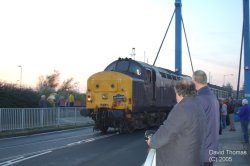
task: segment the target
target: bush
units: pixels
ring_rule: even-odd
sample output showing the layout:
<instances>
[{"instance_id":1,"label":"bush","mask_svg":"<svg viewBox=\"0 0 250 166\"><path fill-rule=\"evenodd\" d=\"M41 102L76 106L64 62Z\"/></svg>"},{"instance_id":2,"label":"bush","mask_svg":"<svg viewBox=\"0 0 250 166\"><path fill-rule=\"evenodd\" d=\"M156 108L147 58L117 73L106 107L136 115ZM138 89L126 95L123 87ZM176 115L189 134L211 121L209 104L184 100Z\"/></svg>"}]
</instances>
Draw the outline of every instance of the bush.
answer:
<instances>
[{"instance_id":1,"label":"bush","mask_svg":"<svg viewBox=\"0 0 250 166\"><path fill-rule=\"evenodd\" d=\"M39 93L29 88L22 88L18 87L14 84L12 84L0 82L0 108L34 108L38 107L38 104L40 97Z\"/></svg>"},{"instance_id":2,"label":"bush","mask_svg":"<svg viewBox=\"0 0 250 166\"><path fill-rule=\"evenodd\" d=\"M0 81L0 108L35 108L39 107L39 102L41 95L46 95L46 99L51 93L57 92L60 96L63 96L63 98L68 98L69 94L73 94L75 98L75 100L82 101L83 105L84 106L85 106L86 96L86 94L79 93L74 91L56 91L51 88L47 87L40 89L42 91L36 91L30 88L21 88L15 84L5 83ZM48 106L53 106L49 104Z\"/></svg>"}]
</instances>

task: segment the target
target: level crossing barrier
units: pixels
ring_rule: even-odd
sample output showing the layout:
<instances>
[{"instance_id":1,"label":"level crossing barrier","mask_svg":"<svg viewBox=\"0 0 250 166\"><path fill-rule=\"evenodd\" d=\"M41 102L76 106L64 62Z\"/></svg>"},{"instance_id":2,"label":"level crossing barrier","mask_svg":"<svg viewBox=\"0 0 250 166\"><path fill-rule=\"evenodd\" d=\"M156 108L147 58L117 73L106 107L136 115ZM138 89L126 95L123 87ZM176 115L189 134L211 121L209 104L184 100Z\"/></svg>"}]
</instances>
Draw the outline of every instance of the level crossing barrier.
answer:
<instances>
[{"instance_id":1,"label":"level crossing barrier","mask_svg":"<svg viewBox=\"0 0 250 166\"><path fill-rule=\"evenodd\" d=\"M80 111L86 109L83 107L54 107L50 108L0 108L0 132L4 131L15 130L23 129L27 129L58 126L71 125L92 124L93 122L91 118L80 116Z\"/></svg>"},{"instance_id":2,"label":"level crossing barrier","mask_svg":"<svg viewBox=\"0 0 250 166\"><path fill-rule=\"evenodd\" d=\"M149 150L145 163L144 162L143 166L156 166L156 150L154 149L149 149Z\"/></svg>"}]
</instances>

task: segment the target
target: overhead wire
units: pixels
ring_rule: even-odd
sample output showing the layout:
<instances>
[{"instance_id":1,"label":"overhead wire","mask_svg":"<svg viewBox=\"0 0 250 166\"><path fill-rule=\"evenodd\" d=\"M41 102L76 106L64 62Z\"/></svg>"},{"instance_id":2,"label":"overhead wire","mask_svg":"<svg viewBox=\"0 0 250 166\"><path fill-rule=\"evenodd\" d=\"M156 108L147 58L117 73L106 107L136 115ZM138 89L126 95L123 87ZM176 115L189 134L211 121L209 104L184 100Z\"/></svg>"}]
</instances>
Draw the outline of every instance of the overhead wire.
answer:
<instances>
[{"instance_id":1,"label":"overhead wire","mask_svg":"<svg viewBox=\"0 0 250 166\"><path fill-rule=\"evenodd\" d=\"M161 43L160 47L158 51L155 59L153 65L154 66L158 57L159 54L163 44L168 31L170 26L173 19L173 17L175 13L176 9L175 9L172 15L171 19L169 23L166 31L163 39Z\"/></svg>"},{"instance_id":2,"label":"overhead wire","mask_svg":"<svg viewBox=\"0 0 250 166\"><path fill-rule=\"evenodd\" d=\"M161 49L164 42L169 29L173 19L176 9L175 9L171 17L171 19L169 23L166 31L160 46L159 48L155 59L153 65L154 66L159 55ZM192 70L193 73L194 71L192 60L189 46L187 36L185 27L182 15L181 17L181 20L185 36L186 43L188 51L190 61Z\"/></svg>"},{"instance_id":3,"label":"overhead wire","mask_svg":"<svg viewBox=\"0 0 250 166\"><path fill-rule=\"evenodd\" d=\"M243 21L242 32L241 45L240 54L239 69L238 75L237 90L236 98L238 101L239 95L239 88L240 82L241 68L242 58L242 54L244 39L244 18Z\"/></svg>"},{"instance_id":4,"label":"overhead wire","mask_svg":"<svg viewBox=\"0 0 250 166\"><path fill-rule=\"evenodd\" d=\"M181 19L182 23L185 36L185 38L186 42L189 55L190 62L191 64L192 72L194 73L193 65L191 55L189 46L187 37L185 28L183 18L182 16Z\"/></svg>"}]
</instances>

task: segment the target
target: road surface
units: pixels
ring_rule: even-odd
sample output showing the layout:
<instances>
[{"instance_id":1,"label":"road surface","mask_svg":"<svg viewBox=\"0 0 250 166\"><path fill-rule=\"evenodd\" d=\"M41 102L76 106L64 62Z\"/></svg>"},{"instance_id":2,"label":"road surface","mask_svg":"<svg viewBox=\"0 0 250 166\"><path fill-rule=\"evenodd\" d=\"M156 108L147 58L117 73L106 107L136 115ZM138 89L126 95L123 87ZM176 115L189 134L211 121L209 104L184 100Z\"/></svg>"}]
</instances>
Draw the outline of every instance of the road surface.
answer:
<instances>
[{"instance_id":1,"label":"road surface","mask_svg":"<svg viewBox=\"0 0 250 166\"><path fill-rule=\"evenodd\" d=\"M144 140L144 130L138 130L131 134L119 134L115 131L111 130L106 134L102 134L98 131L93 132L92 127L85 128L55 132L20 137L3 139L0 140L0 166L14 165L37 166L43 165L78 166L99 166L103 165L116 166L141 166L147 157L147 146Z\"/></svg>"}]
</instances>

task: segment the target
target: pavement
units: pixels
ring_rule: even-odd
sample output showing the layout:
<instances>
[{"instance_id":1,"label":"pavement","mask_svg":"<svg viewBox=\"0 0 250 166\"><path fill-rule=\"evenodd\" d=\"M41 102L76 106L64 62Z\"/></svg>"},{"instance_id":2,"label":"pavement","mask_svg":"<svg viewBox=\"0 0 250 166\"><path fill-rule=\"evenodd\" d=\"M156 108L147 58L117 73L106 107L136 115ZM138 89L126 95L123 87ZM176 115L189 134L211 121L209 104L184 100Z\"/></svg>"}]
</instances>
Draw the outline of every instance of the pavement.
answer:
<instances>
[{"instance_id":1,"label":"pavement","mask_svg":"<svg viewBox=\"0 0 250 166\"><path fill-rule=\"evenodd\" d=\"M219 154L217 158L211 158L214 162L214 166L250 166L250 145L247 145L243 143L243 134L241 129L240 122L235 122L236 131L229 131L229 127L228 125L226 129L223 129L222 134L219 138L219 150L218 152Z\"/></svg>"}]
</instances>

